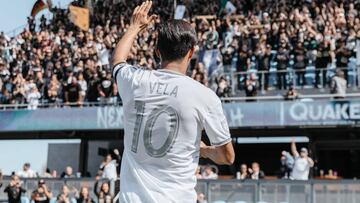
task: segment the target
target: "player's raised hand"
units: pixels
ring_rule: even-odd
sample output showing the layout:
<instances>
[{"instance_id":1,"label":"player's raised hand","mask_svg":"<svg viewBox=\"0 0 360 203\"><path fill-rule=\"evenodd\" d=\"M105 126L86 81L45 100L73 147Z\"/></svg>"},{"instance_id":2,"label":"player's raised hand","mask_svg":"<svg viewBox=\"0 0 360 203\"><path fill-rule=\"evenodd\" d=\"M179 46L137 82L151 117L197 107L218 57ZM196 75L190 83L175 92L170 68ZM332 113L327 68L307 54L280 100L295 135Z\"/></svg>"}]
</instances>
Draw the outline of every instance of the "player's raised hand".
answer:
<instances>
[{"instance_id":1,"label":"player's raised hand","mask_svg":"<svg viewBox=\"0 0 360 203\"><path fill-rule=\"evenodd\" d=\"M139 6L138 6L134 9L130 23L130 26L134 26L138 28L143 29L147 27L149 25L155 20L157 16L155 15L153 15L149 16L148 14L150 10L152 5L152 1L145 1Z\"/></svg>"}]
</instances>

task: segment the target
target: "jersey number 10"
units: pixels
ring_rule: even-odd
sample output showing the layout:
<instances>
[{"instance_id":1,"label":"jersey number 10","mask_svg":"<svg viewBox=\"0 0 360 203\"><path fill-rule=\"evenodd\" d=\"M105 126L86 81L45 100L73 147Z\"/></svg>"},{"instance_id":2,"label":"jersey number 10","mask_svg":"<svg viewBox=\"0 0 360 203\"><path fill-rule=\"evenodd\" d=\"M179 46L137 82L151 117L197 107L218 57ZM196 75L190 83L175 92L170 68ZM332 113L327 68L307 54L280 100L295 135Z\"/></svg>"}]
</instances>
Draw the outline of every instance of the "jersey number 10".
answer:
<instances>
[{"instance_id":1,"label":"jersey number 10","mask_svg":"<svg viewBox=\"0 0 360 203\"><path fill-rule=\"evenodd\" d=\"M143 132L143 138L145 150L148 155L155 158L159 158L165 156L166 154L173 145L178 133L179 123L179 117L175 109L170 106L166 105L159 105L152 110L147 119L145 125ZM155 124L160 115L164 114L164 113L168 115L169 122L165 122L170 124L170 129L167 135L167 137L163 145L159 148L155 148L152 143L152 131ZM136 115L135 127L133 133L132 145L131 150L136 153L137 151L140 133L143 122L144 115L146 103L142 101L135 101Z\"/></svg>"}]
</instances>

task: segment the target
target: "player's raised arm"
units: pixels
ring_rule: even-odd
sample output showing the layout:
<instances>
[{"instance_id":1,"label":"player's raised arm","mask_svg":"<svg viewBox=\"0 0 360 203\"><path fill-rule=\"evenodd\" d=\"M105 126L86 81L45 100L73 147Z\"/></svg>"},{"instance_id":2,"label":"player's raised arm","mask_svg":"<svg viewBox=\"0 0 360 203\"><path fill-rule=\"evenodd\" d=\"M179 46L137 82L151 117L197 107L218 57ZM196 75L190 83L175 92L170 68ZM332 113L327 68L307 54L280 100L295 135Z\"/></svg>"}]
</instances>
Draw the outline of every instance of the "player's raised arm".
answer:
<instances>
[{"instance_id":1,"label":"player's raised arm","mask_svg":"<svg viewBox=\"0 0 360 203\"><path fill-rule=\"evenodd\" d=\"M153 15L149 17L148 14L150 10L152 5L152 1L145 1L147 2L143 2L140 6L138 6L134 9L130 23L130 25L125 33L121 39L118 43L115 49L112 59L112 64L115 65L117 64L126 62L128 56L130 52L130 50L136 37L140 31L146 28L156 17L156 15Z\"/></svg>"}]
</instances>

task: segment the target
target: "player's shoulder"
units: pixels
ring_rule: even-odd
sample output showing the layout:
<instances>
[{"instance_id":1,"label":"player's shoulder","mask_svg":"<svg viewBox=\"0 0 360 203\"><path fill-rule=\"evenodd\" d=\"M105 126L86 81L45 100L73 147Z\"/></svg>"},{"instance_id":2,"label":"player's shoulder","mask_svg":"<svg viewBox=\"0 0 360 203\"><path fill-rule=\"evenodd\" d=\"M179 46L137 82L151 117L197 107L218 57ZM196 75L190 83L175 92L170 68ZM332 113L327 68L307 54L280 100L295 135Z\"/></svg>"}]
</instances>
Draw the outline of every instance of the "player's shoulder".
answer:
<instances>
[{"instance_id":1,"label":"player's shoulder","mask_svg":"<svg viewBox=\"0 0 360 203\"><path fill-rule=\"evenodd\" d=\"M118 78L117 77L119 74L120 73L127 75L129 74L133 74L137 72L142 72L151 70L140 66L133 65L125 62L123 62L113 65L112 73L114 78Z\"/></svg>"},{"instance_id":2,"label":"player's shoulder","mask_svg":"<svg viewBox=\"0 0 360 203\"><path fill-rule=\"evenodd\" d=\"M213 90L197 81L189 77L189 84L191 84L192 95L196 96L198 100L199 100L204 104L206 104L213 105L217 103L221 103L220 99L219 98Z\"/></svg>"}]
</instances>

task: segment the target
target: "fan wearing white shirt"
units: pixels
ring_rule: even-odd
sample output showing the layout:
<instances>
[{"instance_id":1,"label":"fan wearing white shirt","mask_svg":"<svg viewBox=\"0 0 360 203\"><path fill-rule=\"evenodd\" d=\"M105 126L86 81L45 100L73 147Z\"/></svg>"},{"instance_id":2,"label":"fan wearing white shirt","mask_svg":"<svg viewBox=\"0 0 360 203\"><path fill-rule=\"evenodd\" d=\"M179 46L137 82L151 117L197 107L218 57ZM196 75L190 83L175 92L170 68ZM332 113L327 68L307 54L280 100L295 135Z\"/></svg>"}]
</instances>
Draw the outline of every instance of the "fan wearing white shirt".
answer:
<instances>
[{"instance_id":1,"label":"fan wearing white shirt","mask_svg":"<svg viewBox=\"0 0 360 203\"><path fill-rule=\"evenodd\" d=\"M197 196L195 189L196 183L196 178L195 174L200 156L211 159L216 163L230 165L234 162L234 151L227 121L223 112L221 101L212 90L186 76L187 68L193 55L197 41L196 32L190 23L180 20L171 20L160 24L157 29L158 36L157 53L161 59L160 70L151 70L127 64L126 62L134 41L142 30L150 26L156 17L155 15L147 17L152 5L152 1L147 1L135 8L128 29L116 46L113 57L113 75L119 87L119 93L123 101L124 117L124 151L122 159L120 178L120 203L155 203L159 202L186 203L195 203ZM212 146L208 146L201 142L201 136L204 128Z\"/></svg>"},{"instance_id":2,"label":"fan wearing white shirt","mask_svg":"<svg viewBox=\"0 0 360 203\"><path fill-rule=\"evenodd\" d=\"M291 176L290 178L296 180L308 180L310 168L314 166L314 162L308 155L308 150L305 148L301 148L300 153L297 151L295 141L293 140L291 144L291 148L292 154L294 157L294 161L295 159L294 165Z\"/></svg>"},{"instance_id":3,"label":"fan wearing white shirt","mask_svg":"<svg viewBox=\"0 0 360 203\"><path fill-rule=\"evenodd\" d=\"M37 177L36 173L30 168L30 163L25 163L23 166L23 170L17 172L17 175L22 178L33 178Z\"/></svg>"}]
</instances>

